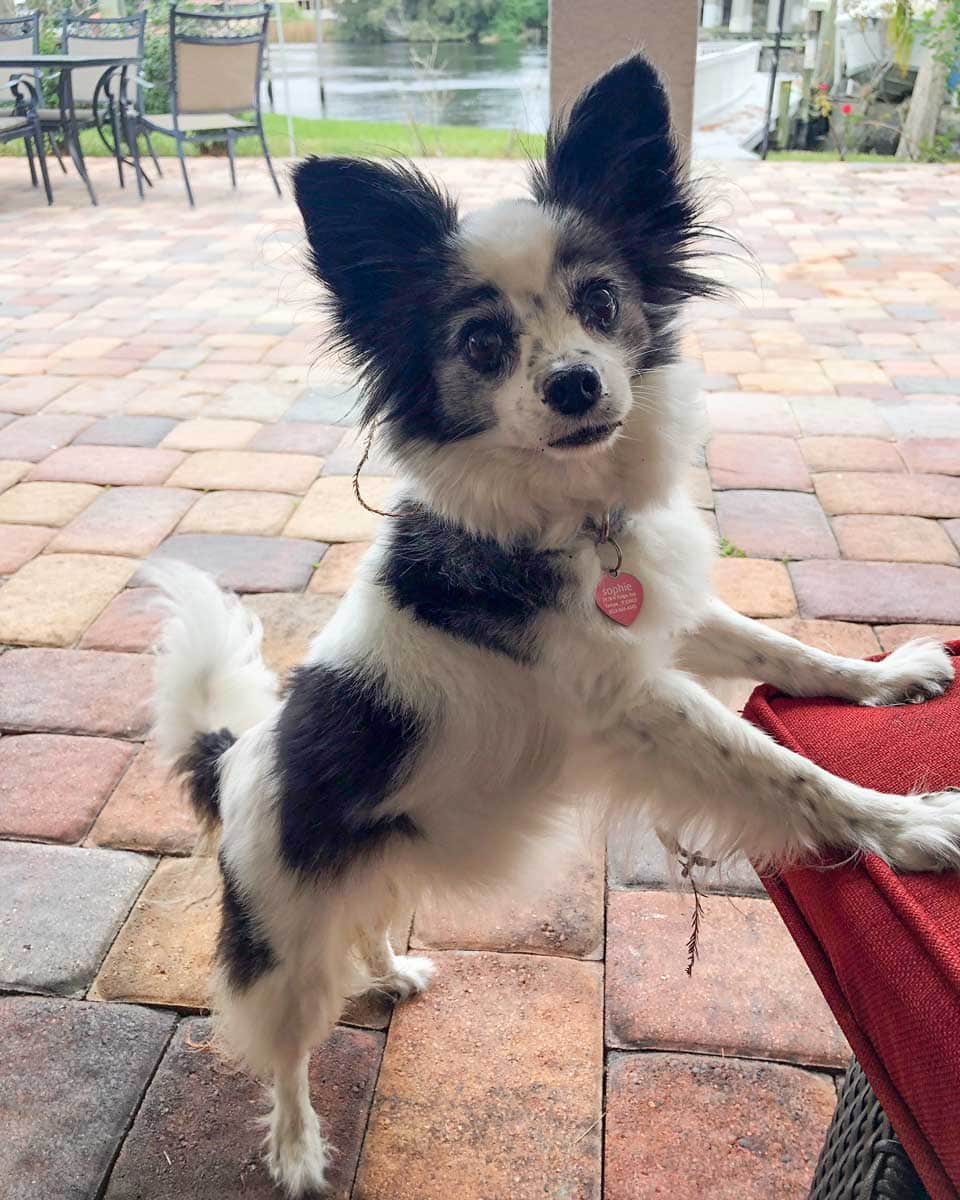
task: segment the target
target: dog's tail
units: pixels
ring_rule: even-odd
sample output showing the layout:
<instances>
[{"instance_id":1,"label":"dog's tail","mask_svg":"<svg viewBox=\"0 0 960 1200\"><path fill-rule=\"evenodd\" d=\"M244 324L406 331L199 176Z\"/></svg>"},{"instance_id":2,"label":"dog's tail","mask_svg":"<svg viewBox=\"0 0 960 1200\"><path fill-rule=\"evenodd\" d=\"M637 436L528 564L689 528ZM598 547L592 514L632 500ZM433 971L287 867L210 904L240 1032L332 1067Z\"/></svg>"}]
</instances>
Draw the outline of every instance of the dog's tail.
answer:
<instances>
[{"instance_id":1,"label":"dog's tail","mask_svg":"<svg viewBox=\"0 0 960 1200\"><path fill-rule=\"evenodd\" d=\"M160 756L184 779L194 811L207 832L212 833L220 820L219 787L221 758L240 734L269 715L277 701L276 677L266 668L261 656L262 629L258 616L243 607L236 596L221 591L210 576L182 562L151 563L143 572L145 582L161 590L160 605L166 612L156 650L153 732Z\"/></svg>"}]
</instances>

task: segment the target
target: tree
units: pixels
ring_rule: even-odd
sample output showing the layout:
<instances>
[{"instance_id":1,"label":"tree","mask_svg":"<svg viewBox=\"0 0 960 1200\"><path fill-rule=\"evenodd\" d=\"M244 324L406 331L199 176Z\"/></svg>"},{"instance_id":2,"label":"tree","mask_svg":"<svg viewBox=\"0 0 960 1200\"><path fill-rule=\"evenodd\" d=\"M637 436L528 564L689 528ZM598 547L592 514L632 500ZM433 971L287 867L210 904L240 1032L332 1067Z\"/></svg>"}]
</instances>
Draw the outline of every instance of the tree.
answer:
<instances>
[{"instance_id":1,"label":"tree","mask_svg":"<svg viewBox=\"0 0 960 1200\"><path fill-rule=\"evenodd\" d=\"M957 48L957 30L960 19L960 2L956 0L938 0L924 45L922 58L896 155L899 160L913 160L922 156L934 143L939 115L944 102L947 81ZM899 0L906 5L908 0Z\"/></svg>"}]
</instances>

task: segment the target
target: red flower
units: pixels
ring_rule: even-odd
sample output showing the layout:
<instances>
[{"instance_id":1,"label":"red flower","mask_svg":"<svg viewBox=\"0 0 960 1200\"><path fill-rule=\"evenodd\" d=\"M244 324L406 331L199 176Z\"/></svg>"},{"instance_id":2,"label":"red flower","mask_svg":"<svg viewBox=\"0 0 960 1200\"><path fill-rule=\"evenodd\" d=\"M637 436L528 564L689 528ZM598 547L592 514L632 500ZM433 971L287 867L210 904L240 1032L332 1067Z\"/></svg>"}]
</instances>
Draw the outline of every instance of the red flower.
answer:
<instances>
[{"instance_id":1,"label":"red flower","mask_svg":"<svg viewBox=\"0 0 960 1200\"><path fill-rule=\"evenodd\" d=\"M819 90L824 93L828 91L830 86L825 82L821 82L819 85Z\"/></svg>"},{"instance_id":2,"label":"red flower","mask_svg":"<svg viewBox=\"0 0 960 1200\"><path fill-rule=\"evenodd\" d=\"M844 104L841 111L845 115L850 115L853 111L852 105L848 104Z\"/></svg>"}]
</instances>

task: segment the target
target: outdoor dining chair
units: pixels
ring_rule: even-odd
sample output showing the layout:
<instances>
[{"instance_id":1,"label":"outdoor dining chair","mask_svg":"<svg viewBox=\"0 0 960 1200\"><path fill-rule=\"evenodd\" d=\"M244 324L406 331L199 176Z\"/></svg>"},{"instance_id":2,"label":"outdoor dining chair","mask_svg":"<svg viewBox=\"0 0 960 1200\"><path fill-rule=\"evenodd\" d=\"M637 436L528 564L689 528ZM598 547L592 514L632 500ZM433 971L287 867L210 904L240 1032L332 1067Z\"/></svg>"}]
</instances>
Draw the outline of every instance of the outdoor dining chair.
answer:
<instances>
[{"instance_id":1,"label":"outdoor dining chair","mask_svg":"<svg viewBox=\"0 0 960 1200\"><path fill-rule=\"evenodd\" d=\"M117 157L121 187L123 183L122 161L122 116L117 107L117 97L97 88L104 75L102 67L76 68L71 74L72 112L67 112L62 80L58 108L41 108L39 115L42 128L47 135L62 170L67 171L58 143L64 140L66 122L72 121L76 131L97 127L103 132L107 128L112 135L112 150ZM61 48L65 54L99 56L107 52L122 58L142 59L147 15L146 10L128 17L85 17L65 11L62 17ZM147 148L160 175L160 165L147 134ZM138 111L142 110L142 90L138 87L134 102ZM105 108L98 119L96 108L99 103Z\"/></svg>"},{"instance_id":2,"label":"outdoor dining chair","mask_svg":"<svg viewBox=\"0 0 960 1200\"><path fill-rule=\"evenodd\" d=\"M38 94L32 81L27 76L13 77L9 82L12 89L15 105L14 112L9 115L0 115L0 144L22 139L25 145L31 179L34 187L38 186L37 163L39 168L48 204L52 204L53 199L44 150L43 134L37 114Z\"/></svg>"},{"instance_id":3,"label":"outdoor dining chair","mask_svg":"<svg viewBox=\"0 0 960 1200\"><path fill-rule=\"evenodd\" d=\"M35 55L39 53L39 12L30 12L14 17L0 18L0 53L11 56L22 55ZM0 93L0 116L12 116L14 108L13 97L7 104L7 95ZM7 79L0 75L4 94L8 85ZM20 72L10 71L10 77ZM35 87L39 88L39 84L35 81Z\"/></svg>"},{"instance_id":4,"label":"outdoor dining chair","mask_svg":"<svg viewBox=\"0 0 960 1200\"><path fill-rule=\"evenodd\" d=\"M142 175L139 166L138 133L159 132L174 138L189 202L192 208L195 203L187 169L185 150L187 143L226 142L232 187L236 187L235 141L244 136L257 136L276 191L281 194L263 130L260 96L270 8L262 6L237 13L171 8L170 12L170 84L171 112L162 114L140 114L128 109L127 139L137 167L138 186L143 196Z\"/></svg>"}]
</instances>

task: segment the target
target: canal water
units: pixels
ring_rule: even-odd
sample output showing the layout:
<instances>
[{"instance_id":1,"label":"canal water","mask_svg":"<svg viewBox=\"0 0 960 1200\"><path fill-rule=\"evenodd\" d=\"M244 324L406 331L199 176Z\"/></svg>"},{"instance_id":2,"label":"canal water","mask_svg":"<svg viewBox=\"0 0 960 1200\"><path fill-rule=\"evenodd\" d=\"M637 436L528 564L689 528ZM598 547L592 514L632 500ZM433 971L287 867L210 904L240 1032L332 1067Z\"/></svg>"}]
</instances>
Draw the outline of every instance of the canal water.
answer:
<instances>
[{"instance_id":1,"label":"canal water","mask_svg":"<svg viewBox=\"0 0 960 1200\"><path fill-rule=\"evenodd\" d=\"M512 44L481 46L454 43L431 45L402 43L362 44L328 42L321 45L297 43L281 48L274 42L269 49L275 111L287 112L284 73L288 79L290 112L296 116L375 121L398 121L502 128L526 132L542 132L547 128L549 109L547 48ZM320 83L326 98L325 115L321 104Z\"/></svg>"}]
</instances>

